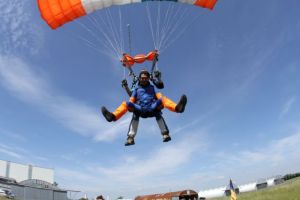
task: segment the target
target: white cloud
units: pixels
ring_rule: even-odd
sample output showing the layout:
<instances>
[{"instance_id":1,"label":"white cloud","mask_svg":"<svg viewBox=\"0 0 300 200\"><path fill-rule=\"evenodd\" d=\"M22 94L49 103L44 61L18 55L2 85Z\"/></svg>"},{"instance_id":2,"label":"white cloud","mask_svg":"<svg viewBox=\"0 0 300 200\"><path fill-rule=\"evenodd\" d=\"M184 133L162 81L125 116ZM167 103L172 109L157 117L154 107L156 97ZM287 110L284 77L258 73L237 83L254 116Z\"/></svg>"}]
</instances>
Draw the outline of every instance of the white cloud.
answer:
<instances>
[{"instance_id":1,"label":"white cloud","mask_svg":"<svg viewBox=\"0 0 300 200\"><path fill-rule=\"evenodd\" d=\"M42 36L41 31L33 22L32 17L32 8L28 5L32 5L29 0L10 0L8 1L0 1L0 38L1 36L0 45L0 54L4 54L8 55L14 53L37 53L42 43Z\"/></svg>"},{"instance_id":2,"label":"white cloud","mask_svg":"<svg viewBox=\"0 0 300 200\"><path fill-rule=\"evenodd\" d=\"M290 110L292 106L295 102L296 101L296 97L292 96L294 97L289 98L285 104L284 104L281 112L279 116L279 120L280 119L287 114Z\"/></svg>"},{"instance_id":3,"label":"white cloud","mask_svg":"<svg viewBox=\"0 0 300 200\"><path fill-rule=\"evenodd\" d=\"M19 147L19 145L3 140L7 143L4 143L6 144L0 143L0 151L2 154L0 155L4 155L8 156L9 160L14 160L17 162L29 163L33 164L34 163L38 163L46 161L48 161L48 158L37 155L34 153L33 153L26 149Z\"/></svg>"},{"instance_id":4,"label":"white cloud","mask_svg":"<svg viewBox=\"0 0 300 200\"><path fill-rule=\"evenodd\" d=\"M129 181L141 179L145 179L145 177L151 177L153 174L160 175L158 174L165 175L172 173L180 166L188 162L193 154L194 153L204 147L198 141L200 140L196 140L195 137L190 137L190 138L176 144L169 145L151 153L149 157L143 160L144 155L141 157L134 159L129 159L127 163L125 162L118 166L109 168L99 167L97 170L105 175L110 177L116 180L125 181L125 182Z\"/></svg>"},{"instance_id":5,"label":"white cloud","mask_svg":"<svg viewBox=\"0 0 300 200\"><path fill-rule=\"evenodd\" d=\"M162 181L161 179L168 182L168 187L177 188L178 183L182 180L181 176L174 176L181 168L191 162L197 152L206 148L204 144L203 144L198 141L204 141L199 139L201 134L196 135L188 134L191 136L169 145L167 143L164 147L139 155L131 154L122 158L116 158L114 165L105 167L95 163L82 163L76 166L75 169L65 169L61 168L55 170L63 185L68 185L68 187L80 188L81 191L85 191L96 194L100 190L108 194L117 194L114 190L115 186L118 185L118 191L122 194L132 197L137 194L137 190L144 192L144 193L151 190L160 190L165 187L165 183L158 183L155 181Z\"/></svg>"},{"instance_id":6,"label":"white cloud","mask_svg":"<svg viewBox=\"0 0 300 200\"><path fill-rule=\"evenodd\" d=\"M10 131L5 130L1 128L0 127L0 131L1 135L11 138L15 141L17 141L26 142L27 140L24 136L18 133L17 133Z\"/></svg>"},{"instance_id":7,"label":"white cloud","mask_svg":"<svg viewBox=\"0 0 300 200\"><path fill-rule=\"evenodd\" d=\"M120 130L127 129L129 118L125 118L119 121L114 124L110 124L104 120L99 108L94 108L89 106L84 103L62 94L56 91L46 79L44 79L43 75L33 71L32 67L19 58L13 57L0 56L0 72L1 82L3 85L10 93L18 98L35 106L49 115L71 130L85 136L93 137L97 141L109 141L114 139L120 135Z\"/></svg>"},{"instance_id":8,"label":"white cloud","mask_svg":"<svg viewBox=\"0 0 300 200\"><path fill-rule=\"evenodd\" d=\"M222 172L224 175L227 174L233 176L233 175L240 178L234 178L241 181L251 178L262 178L273 175L286 173L295 171L299 171L300 162L298 158L300 154L300 133L295 133L277 140L270 142L263 147L255 149L243 150L239 152L229 153L222 153L218 155L218 162L213 170ZM244 174L247 173L247 176Z\"/></svg>"},{"instance_id":9,"label":"white cloud","mask_svg":"<svg viewBox=\"0 0 300 200\"><path fill-rule=\"evenodd\" d=\"M18 153L17 153L14 151L12 149L0 144L0 152L14 158L20 159L24 157L20 154Z\"/></svg>"}]
</instances>

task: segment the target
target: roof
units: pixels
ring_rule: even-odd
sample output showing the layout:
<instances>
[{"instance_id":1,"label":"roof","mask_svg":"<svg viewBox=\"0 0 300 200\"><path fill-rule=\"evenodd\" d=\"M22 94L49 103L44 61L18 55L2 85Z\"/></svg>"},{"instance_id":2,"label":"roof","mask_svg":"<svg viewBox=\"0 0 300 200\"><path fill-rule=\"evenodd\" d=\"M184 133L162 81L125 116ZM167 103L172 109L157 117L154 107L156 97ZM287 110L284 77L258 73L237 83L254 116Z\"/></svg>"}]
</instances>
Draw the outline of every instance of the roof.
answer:
<instances>
[{"instance_id":1,"label":"roof","mask_svg":"<svg viewBox=\"0 0 300 200\"><path fill-rule=\"evenodd\" d=\"M67 190L65 190L61 189L54 185L48 182L42 180L34 179L30 179L22 181L18 184L24 186L37 188L48 189L58 191L67 192Z\"/></svg>"},{"instance_id":2,"label":"roof","mask_svg":"<svg viewBox=\"0 0 300 200\"><path fill-rule=\"evenodd\" d=\"M181 191L172 192L166 193L156 194L146 195L138 196L134 199L137 200L148 200L157 199L168 198L184 196L189 195L194 195L198 196L198 193L192 190L183 190Z\"/></svg>"}]
</instances>

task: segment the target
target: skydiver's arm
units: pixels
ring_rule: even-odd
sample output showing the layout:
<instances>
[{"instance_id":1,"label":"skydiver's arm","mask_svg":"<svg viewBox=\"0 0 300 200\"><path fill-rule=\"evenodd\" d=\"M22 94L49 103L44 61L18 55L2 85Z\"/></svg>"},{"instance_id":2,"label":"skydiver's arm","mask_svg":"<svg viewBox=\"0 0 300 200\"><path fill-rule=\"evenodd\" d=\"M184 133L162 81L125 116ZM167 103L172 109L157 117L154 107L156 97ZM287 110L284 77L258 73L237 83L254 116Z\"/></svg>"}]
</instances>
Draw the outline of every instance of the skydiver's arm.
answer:
<instances>
[{"instance_id":1,"label":"skydiver's arm","mask_svg":"<svg viewBox=\"0 0 300 200\"><path fill-rule=\"evenodd\" d=\"M155 86L159 89L163 89L164 87L164 82L163 84L162 80L157 80L155 79L152 81Z\"/></svg>"},{"instance_id":2,"label":"skydiver's arm","mask_svg":"<svg viewBox=\"0 0 300 200\"><path fill-rule=\"evenodd\" d=\"M152 78L152 81L155 86L159 89L163 89L164 88L164 84L162 80L161 79L161 72L159 71L154 71L154 77L156 78Z\"/></svg>"},{"instance_id":3,"label":"skydiver's arm","mask_svg":"<svg viewBox=\"0 0 300 200\"><path fill-rule=\"evenodd\" d=\"M122 86L125 90L129 96L129 98L132 94L132 92L128 86L127 80L125 79L123 80L122 81Z\"/></svg>"}]
</instances>

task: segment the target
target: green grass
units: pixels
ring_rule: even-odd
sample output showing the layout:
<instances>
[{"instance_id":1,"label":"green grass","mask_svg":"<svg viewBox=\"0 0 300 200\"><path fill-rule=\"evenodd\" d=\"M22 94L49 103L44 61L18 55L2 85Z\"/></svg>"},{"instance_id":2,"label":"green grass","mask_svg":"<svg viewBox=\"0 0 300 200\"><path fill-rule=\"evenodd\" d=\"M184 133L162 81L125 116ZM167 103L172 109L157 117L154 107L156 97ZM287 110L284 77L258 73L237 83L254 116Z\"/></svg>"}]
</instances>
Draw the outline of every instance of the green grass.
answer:
<instances>
[{"instance_id":1,"label":"green grass","mask_svg":"<svg viewBox=\"0 0 300 200\"><path fill-rule=\"evenodd\" d=\"M287 181L279 185L252 192L242 193L237 196L238 200L300 200L300 178L296 178ZM224 197L220 198L215 198L212 200L227 200L231 198L229 197Z\"/></svg>"},{"instance_id":2,"label":"green grass","mask_svg":"<svg viewBox=\"0 0 300 200\"><path fill-rule=\"evenodd\" d=\"M0 196L0 200L7 200L8 198Z\"/></svg>"}]
</instances>

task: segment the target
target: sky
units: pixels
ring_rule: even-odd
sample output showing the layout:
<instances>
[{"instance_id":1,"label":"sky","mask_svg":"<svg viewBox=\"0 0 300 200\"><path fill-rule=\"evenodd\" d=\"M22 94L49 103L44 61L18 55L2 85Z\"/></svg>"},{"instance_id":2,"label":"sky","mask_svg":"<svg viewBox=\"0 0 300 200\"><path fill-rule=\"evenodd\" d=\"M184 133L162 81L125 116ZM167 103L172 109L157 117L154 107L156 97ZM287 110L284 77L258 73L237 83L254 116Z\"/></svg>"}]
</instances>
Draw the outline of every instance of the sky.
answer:
<instances>
[{"instance_id":1,"label":"sky","mask_svg":"<svg viewBox=\"0 0 300 200\"><path fill-rule=\"evenodd\" d=\"M159 6L155 3L129 5L102 10L65 25L57 30L51 30L41 18L35 1L27 0L0 1L0 159L25 164L30 164L54 169L54 179L61 188L81 191L78 197L86 193L89 198L101 194L112 199L119 197L132 198L139 195L190 189L198 191L227 185L230 178L238 185L277 175L300 172L300 78L300 25L299 0L254 0L250 1L220 0L212 11L183 4L169 10L170 3ZM124 147L131 116L129 112L118 121L110 123L105 120L100 111L101 105L112 111L129 98L121 87L121 80L125 77L131 81L111 47L121 44L119 50L136 54L146 54L155 48L154 41L167 39L169 43L159 46L160 53L158 67L162 74L165 86L160 92L177 102L182 94L187 94L188 100L185 112L180 114L164 109L163 114L170 130L172 141L163 143L155 118L141 119L134 146ZM143 68L150 68L151 63L133 66L136 73ZM110 27L114 27L119 36L111 34ZM168 25L171 29L166 29L157 22ZM130 46L127 25L130 24ZM150 20L158 31L151 29ZM92 26L96 19L98 26ZM117 42L110 46L108 42Z\"/></svg>"}]
</instances>

